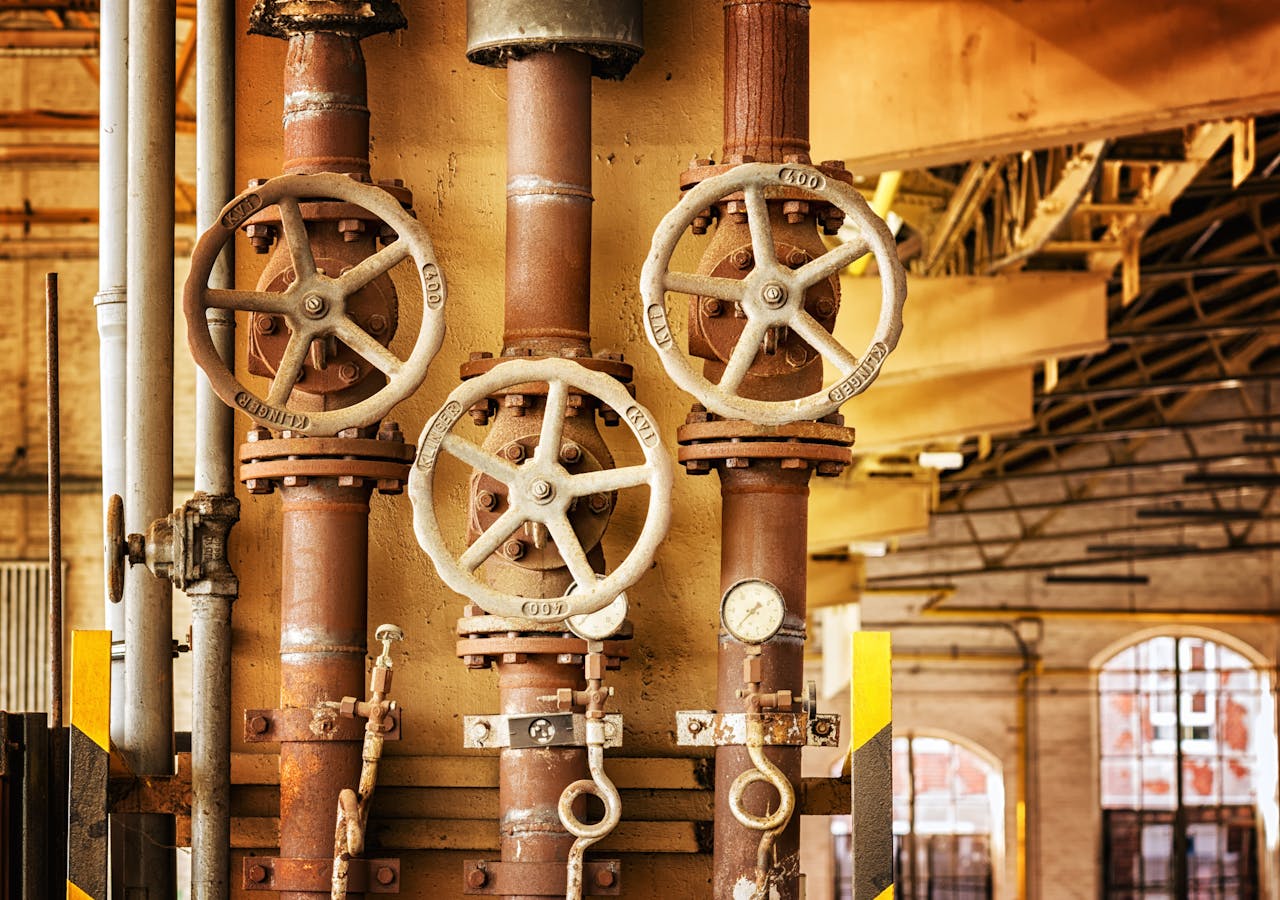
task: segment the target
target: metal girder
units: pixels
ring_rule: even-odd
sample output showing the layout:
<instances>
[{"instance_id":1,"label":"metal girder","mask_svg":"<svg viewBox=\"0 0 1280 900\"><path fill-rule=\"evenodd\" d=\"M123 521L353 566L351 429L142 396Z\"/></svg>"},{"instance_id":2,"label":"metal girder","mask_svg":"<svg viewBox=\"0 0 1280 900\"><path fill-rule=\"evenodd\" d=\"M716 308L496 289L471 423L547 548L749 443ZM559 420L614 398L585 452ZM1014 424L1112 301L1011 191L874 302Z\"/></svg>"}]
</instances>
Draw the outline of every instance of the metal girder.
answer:
<instances>
[{"instance_id":1,"label":"metal girder","mask_svg":"<svg viewBox=\"0 0 1280 900\"><path fill-rule=\"evenodd\" d=\"M1093 400L1126 397L1137 394L1147 397L1169 394L1180 394L1195 390L1223 390L1240 388L1246 385L1271 383L1280 377L1280 373L1258 373L1220 378L1192 379L1104 386L1071 390L1059 390L1036 397L1037 405L1056 401L1089 399Z\"/></svg>"},{"instance_id":2,"label":"metal girder","mask_svg":"<svg viewBox=\"0 0 1280 900\"><path fill-rule=\"evenodd\" d=\"M857 479L843 478L815 479L810 486L810 517L807 545L811 553L834 549L844 550L851 542L927 532L935 486L932 480L923 482L903 479Z\"/></svg>"},{"instance_id":3,"label":"metal girder","mask_svg":"<svg viewBox=\"0 0 1280 900\"><path fill-rule=\"evenodd\" d=\"M1089 495L1057 500L1030 501L998 506L942 508L934 512L933 516L942 517L1009 515L1036 512L1049 512L1073 508L1141 506L1145 504L1174 503L1212 497L1216 488L1206 486L1198 489L1181 489L1143 493L1114 494L1097 496ZM1233 491L1232 497L1253 494L1253 490L1246 489L1242 491Z\"/></svg>"},{"instance_id":4,"label":"metal girder","mask_svg":"<svg viewBox=\"0 0 1280 900\"><path fill-rule=\"evenodd\" d=\"M1135 425L1127 427L1103 428L1080 431L1057 431L1045 433L1028 433L1021 435L996 439L991 442L991 448L1052 444L1056 445L1170 436L1188 432L1227 431L1280 424L1280 416L1242 416L1230 418L1211 419L1196 421L1178 421L1152 425Z\"/></svg>"},{"instance_id":5,"label":"metal girder","mask_svg":"<svg viewBox=\"0 0 1280 900\"><path fill-rule=\"evenodd\" d=\"M1268 451L1252 451L1244 450L1237 453L1158 460L1146 460L1085 467L1026 470L1002 473L985 476L947 479L945 483L948 488L974 487L992 484L1041 479L1083 477L1094 477L1127 474L1131 472L1173 472L1215 464L1230 465L1241 464L1260 459L1271 459L1275 455Z\"/></svg>"},{"instance_id":6,"label":"metal girder","mask_svg":"<svg viewBox=\"0 0 1280 900\"><path fill-rule=\"evenodd\" d=\"M100 125L97 112L93 110L21 109L0 111L0 131L18 130L47 131L81 130L96 131ZM177 118L177 131L182 132L194 132L194 113L179 111Z\"/></svg>"}]
</instances>

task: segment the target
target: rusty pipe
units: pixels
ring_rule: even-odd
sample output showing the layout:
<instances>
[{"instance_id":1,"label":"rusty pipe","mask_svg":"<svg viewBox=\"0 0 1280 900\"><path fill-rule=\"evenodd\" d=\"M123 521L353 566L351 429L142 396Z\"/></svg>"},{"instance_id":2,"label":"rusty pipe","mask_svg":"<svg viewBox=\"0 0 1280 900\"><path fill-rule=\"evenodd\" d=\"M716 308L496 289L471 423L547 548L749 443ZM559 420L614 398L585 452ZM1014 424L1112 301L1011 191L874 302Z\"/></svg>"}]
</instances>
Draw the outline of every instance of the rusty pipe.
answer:
<instances>
[{"instance_id":1,"label":"rusty pipe","mask_svg":"<svg viewBox=\"0 0 1280 900\"><path fill-rule=\"evenodd\" d=\"M500 845L502 861L552 862L565 863L575 839L564 827L559 817L559 802L564 786L588 778L589 774L585 752L580 748L539 748L535 749L503 749L499 762ZM526 715L539 712L558 713L555 697L559 689L567 686L579 691L585 687L581 669L575 665L559 663L554 655L528 655L523 662L501 662L497 664L501 711L508 715ZM544 895L508 895L515 900L536 900Z\"/></svg>"},{"instance_id":2,"label":"rusty pipe","mask_svg":"<svg viewBox=\"0 0 1280 900\"><path fill-rule=\"evenodd\" d=\"M809 0L724 0L724 160L747 157L760 161L809 161Z\"/></svg>"},{"instance_id":3,"label":"rusty pipe","mask_svg":"<svg viewBox=\"0 0 1280 900\"><path fill-rule=\"evenodd\" d=\"M745 578L761 578L777 586L786 600L787 612L781 631L761 648L761 683L763 691L796 690L802 684L806 604L807 520L809 470L781 469L778 463L754 461L749 468L721 468L722 517L721 590ZM716 749L714 848L714 897L738 897L744 881L755 892L760 833L742 826L733 814L734 783L742 772L759 769L746 746L730 746ZM719 641L717 707L721 712L751 712L747 698L738 696L747 648L722 631ZM772 844L776 861L769 876L780 900L798 899L799 849L799 819L793 815ZM801 779L801 747L767 747L762 754L793 785ZM758 814L778 797L772 785L755 783L741 791L741 807Z\"/></svg>"},{"instance_id":4,"label":"rusty pipe","mask_svg":"<svg viewBox=\"0 0 1280 900\"><path fill-rule=\"evenodd\" d=\"M312 479L308 484L282 486L281 708L313 708L364 692L367 623L368 526L370 487L339 487L335 479ZM338 808L340 787L356 782L361 766L361 741L283 740L280 745L280 854L287 858L330 858L333 852L333 811ZM285 892L283 900L314 900L328 897L328 892Z\"/></svg>"},{"instance_id":5,"label":"rusty pipe","mask_svg":"<svg viewBox=\"0 0 1280 900\"><path fill-rule=\"evenodd\" d=\"M589 349L590 277L592 207L591 184L591 59L583 52L562 48L555 51L538 53L508 62L508 150L505 347L530 348L535 354L564 355L565 348Z\"/></svg>"},{"instance_id":6,"label":"rusty pipe","mask_svg":"<svg viewBox=\"0 0 1280 900\"><path fill-rule=\"evenodd\" d=\"M370 129L365 62L359 38L351 35L328 31L306 31L290 37L284 71L284 171L288 174L330 172L347 173L367 177L370 171L369 152Z\"/></svg>"}]
</instances>

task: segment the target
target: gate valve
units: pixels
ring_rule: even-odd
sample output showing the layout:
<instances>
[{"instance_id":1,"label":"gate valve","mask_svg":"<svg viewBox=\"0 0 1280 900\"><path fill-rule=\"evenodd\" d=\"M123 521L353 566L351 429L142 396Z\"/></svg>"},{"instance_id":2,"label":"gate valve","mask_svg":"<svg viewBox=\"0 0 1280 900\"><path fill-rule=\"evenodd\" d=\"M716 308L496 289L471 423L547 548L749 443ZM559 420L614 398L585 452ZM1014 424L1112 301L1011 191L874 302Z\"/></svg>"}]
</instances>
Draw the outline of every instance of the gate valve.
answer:
<instances>
[{"instance_id":1,"label":"gate valve","mask_svg":"<svg viewBox=\"0 0 1280 900\"><path fill-rule=\"evenodd\" d=\"M743 419L762 425L779 425L825 417L871 384L900 337L907 282L892 233L854 188L832 179L811 167L798 164L748 163L693 186L659 224L641 275L644 327L670 378L711 412L726 418ZM835 275L869 251L875 254L881 281L882 296L879 321L865 354L860 358L852 354L805 309L805 292ZM752 245L753 267L742 280L670 270L671 260L682 235L701 212L735 194L743 195ZM860 236L793 270L778 258L768 213L771 192L793 195L798 191L835 205L857 227ZM800 399L771 401L746 398L738 392L769 333L789 328L840 373L840 382ZM737 305L746 321L728 357L719 383L712 383L678 346L667 314L666 295L668 291Z\"/></svg>"},{"instance_id":2,"label":"gate valve","mask_svg":"<svg viewBox=\"0 0 1280 900\"><path fill-rule=\"evenodd\" d=\"M376 630L375 638L382 643L382 652L375 660L370 682L370 700L358 703L354 697L343 698L340 714L350 717L356 715L367 718L362 751L362 762L358 792L346 787L339 793L331 889L331 900L344 900L348 890L350 859L363 853L371 799L376 787L377 773L383 749L387 715L397 705L386 698L391 686L393 664L390 654L391 643L405 640L404 631L397 626L385 623Z\"/></svg>"},{"instance_id":3,"label":"gate valve","mask_svg":"<svg viewBox=\"0 0 1280 900\"><path fill-rule=\"evenodd\" d=\"M444 337L446 288L427 230L390 194L381 189L335 174L278 176L252 188L232 200L196 244L183 294L189 347L196 364L204 371L217 395L230 406L241 409L260 425L310 436L333 436L345 429L374 424L420 385ZM208 286L209 278L220 252L249 217L273 205L277 207L295 278L282 292L219 289ZM334 199L359 206L377 215L397 236L396 240L335 278L317 269L300 202L315 198ZM243 386L215 348L206 316L209 309L239 310L282 317L292 332L264 398ZM423 316L413 348L404 361L347 314L348 299L411 256L423 293ZM318 411L292 407L288 404L314 342L330 338L340 341L385 375L388 383L372 396L344 408ZM383 341L390 338L390 329L384 329Z\"/></svg>"},{"instance_id":4,"label":"gate valve","mask_svg":"<svg viewBox=\"0 0 1280 900\"><path fill-rule=\"evenodd\" d=\"M609 605L648 570L669 525L672 463L649 412L637 403L620 383L565 358L505 361L484 374L461 383L423 429L409 483L416 535L444 583L493 615L553 622L599 610ZM518 464L451 433L455 425L475 404L516 385L546 384L546 407L534 455ZM456 555L445 541L435 504L434 476L442 450L506 485L508 507L469 547ZM476 570L527 522L544 526L578 587L569 595L555 598L527 597L500 592L477 578ZM572 474L566 471L558 456L571 389L619 412L643 451L644 464ZM594 570L568 517L571 504L578 498L643 486L649 489L648 509L641 532L630 552L611 573L600 577Z\"/></svg>"},{"instance_id":5,"label":"gate valve","mask_svg":"<svg viewBox=\"0 0 1280 900\"><path fill-rule=\"evenodd\" d=\"M564 828L576 838L568 855L566 900L581 900L585 853L588 848L610 834L620 821L621 805L619 792L604 770L604 749L605 743L604 704L614 691L601 687L605 669L604 646L602 641L588 641L584 665L587 691L578 692L570 691L567 699L562 688L560 700L569 699L572 704L580 700L586 709L586 743L590 778L573 782L564 789L558 804L559 817ZM581 821L573 810L573 803L584 794L591 794L599 798L605 806L605 816L596 824L588 824Z\"/></svg>"}]
</instances>

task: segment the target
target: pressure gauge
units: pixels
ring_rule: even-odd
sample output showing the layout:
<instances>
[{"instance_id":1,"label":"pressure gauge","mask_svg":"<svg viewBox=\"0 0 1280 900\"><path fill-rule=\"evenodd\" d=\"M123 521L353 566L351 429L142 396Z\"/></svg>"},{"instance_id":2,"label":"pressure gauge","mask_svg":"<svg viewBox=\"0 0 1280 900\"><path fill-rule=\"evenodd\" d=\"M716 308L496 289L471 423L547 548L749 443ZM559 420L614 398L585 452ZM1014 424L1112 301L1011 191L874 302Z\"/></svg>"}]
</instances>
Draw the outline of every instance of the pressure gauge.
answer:
<instances>
[{"instance_id":1,"label":"pressure gauge","mask_svg":"<svg viewBox=\"0 0 1280 900\"><path fill-rule=\"evenodd\" d=\"M724 594L721 605L721 619L726 630L738 641L748 644L761 644L772 638L782 626L786 611L785 600L780 590L770 582L759 579L745 579L734 584Z\"/></svg>"},{"instance_id":2,"label":"pressure gauge","mask_svg":"<svg viewBox=\"0 0 1280 900\"><path fill-rule=\"evenodd\" d=\"M572 616L565 620L570 630L579 638L589 641L603 641L616 635L625 622L628 612L628 603L625 592L619 594L610 604L595 612ZM566 593L567 596L574 594L578 588L575 582Z\"/></svg>"}]
</instances>

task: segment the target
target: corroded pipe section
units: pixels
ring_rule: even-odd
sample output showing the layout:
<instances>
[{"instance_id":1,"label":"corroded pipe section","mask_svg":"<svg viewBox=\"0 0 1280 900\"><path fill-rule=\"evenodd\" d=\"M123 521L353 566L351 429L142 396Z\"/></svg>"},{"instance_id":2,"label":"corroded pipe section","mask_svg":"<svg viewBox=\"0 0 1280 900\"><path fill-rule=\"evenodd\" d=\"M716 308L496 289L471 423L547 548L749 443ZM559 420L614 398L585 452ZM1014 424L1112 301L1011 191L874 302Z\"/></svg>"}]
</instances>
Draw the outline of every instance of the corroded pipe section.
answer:
<instances>
[{"instance_id":1,"label":"corroded pipe section","mask_svg":"<svg viewBox=\"0 0 1280 900\"><path fill-rule=\"evenodd\" d=\"M347 173L368 176L370 169L368 156L370 130L365 61L359 39L350 35L324 31L309 31L290 37L284 72L284 170L286 174Z\"/></svg>"},{"instance_id":2,"label":"corroded pipe section","mask_svg":"<svg viewBox=\"0 0 1280 900\"><path fill-rule=\"evenodd\" d=\"M339 487L334 479L313 479L308 484L282 487L281 708L315 708L322 702L363 695L367 636L368 517L371 486ZM286 858L328 859L333 853L333 810L337 808L340 789L350 784L361 767L361 744L357 741L334 741L317 734L317 741L281 741L280 856ZM283 900L311 900L328 897L328 893L286 892Z\"/></svg>"},{"instance_id":3,"label":"corroded pipe section","mask_svg":"<svg viewBox=\"0 0 1280 900\"><path fill-rule=\"evenodd\" d=\"M803 682L806 600L807 516L809 469L782 469L775 462L756 461L748 468L720 468L722 507L721 591L744 578L761 578L775 585L786 599L787 614L779 634L762 647L761 684L768 690L798 690ZM733 783L743 771L756 768L745 746L717 747L715 772L714 897L751 896L755 881L760 832L743 828L729 807ZM723 713L750 712L738 695L747 648L724 632L720 633L716 708ZM777 837L773 848L772 883L779 900L795 900L799 895L799 817L795 817ZM801 780L801 747L768 747L763 753L795 785ZM743 807L760 816L777 804L777 792L769 785L757 782L743 792Z\"/></svg>"},{"instance_id":4,"label":"corroded pipe section","mask_svg":"<svg viewBox=\"0 0 1280 900\"><path fill-rule=\"evenodd\" d=\"M809 0L725 0L724 160L729 161L749 156L758 161L809 161Z\"/></svg>"},{"instance_id":5,"label":"corroded pipe section","mask_svg":"<svg viewBox=\"0 0 1280 900\"><path fill-rule=\"evenodd\" d=\"M565 348L589 348L591 227L592 221L591 170L591 98L590 59L585 53L564 49L540 53L508 63L508 151L505 348L527 348L540 355L563 355Z\"/></svg>"}]
</instances>

